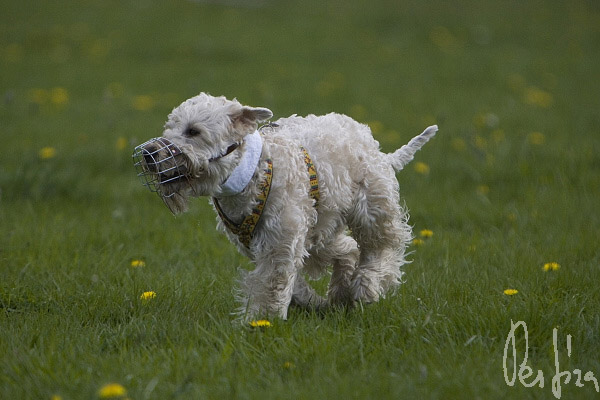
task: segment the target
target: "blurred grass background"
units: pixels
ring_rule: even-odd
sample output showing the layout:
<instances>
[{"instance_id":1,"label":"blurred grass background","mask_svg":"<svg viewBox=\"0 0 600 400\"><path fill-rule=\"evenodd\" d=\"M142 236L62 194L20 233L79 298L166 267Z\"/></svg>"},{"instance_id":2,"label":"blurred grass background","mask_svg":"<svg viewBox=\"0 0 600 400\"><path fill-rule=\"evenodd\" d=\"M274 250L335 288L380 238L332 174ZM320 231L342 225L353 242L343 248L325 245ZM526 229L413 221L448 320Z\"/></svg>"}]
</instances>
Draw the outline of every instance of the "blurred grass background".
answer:
<instances>
[{"instance_id":1,"label":"blurred grass background","mask_svg":"<svg viewBox=\"0 0 600 400\"><path fill-rule=\"evenodd\" d=\"M600 372L600 296L597 285L600 229L600 4L594 1L310 1L8 1L0 5L0 134L4 151L0 160L0 398L95 398L104 383L117 382L127 389L129 398L506 398L548 398L554 366L552 327L560 326L559 336L573 335L572 358L561 355L563 369ZM234 309L232 291L238 268L250 266L214 228L216 218L205 200L196 201L188 215L174 219L160 202L138 183L130 160L132 147L158 134L171 108L201 91L238 98L242 103L270 108L277 117L338 111L370 125L384 152L394 150L431 123L438 123L441 132L398 177L417 237L406 283L395 296L361 310L320 316L293 311L288 322L273 321L273 327L256 332L231 326L229 312ZM502 372L502 351L511 320L528 322L531 366L546 372L546 388L507 387ZM598 397L591 383L580 389L572 383L563 387L563 398ZM156 291L152 301L140 302L141 292ZM543 271L547 262L559 262L559 271ZM431 238L418 236L423 228L434 232ZM503 295L506 288L518 289L516 296ZM130 266L141 259L144 267Z\"/></svg>"}]
</instances>

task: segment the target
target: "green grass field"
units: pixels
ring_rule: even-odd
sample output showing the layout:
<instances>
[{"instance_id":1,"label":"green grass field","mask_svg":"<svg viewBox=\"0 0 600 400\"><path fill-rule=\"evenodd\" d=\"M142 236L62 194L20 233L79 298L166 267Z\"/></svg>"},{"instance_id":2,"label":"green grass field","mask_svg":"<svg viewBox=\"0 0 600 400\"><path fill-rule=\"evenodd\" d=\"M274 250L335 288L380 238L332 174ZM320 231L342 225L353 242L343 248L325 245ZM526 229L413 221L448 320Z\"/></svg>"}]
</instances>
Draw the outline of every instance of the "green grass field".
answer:
<instances>
[{"instance_id":1,"label":"green grass field","mask_svg":"<svg viewBox=\"0 0 600 400\"><path fill-rule=\"evenodd\" d=\"M0 315L0 399L92 399L110 395L100 390L107 384L118 383L114 398L145 399L399 399L554 398L555 353L552 328L557 328L560 370L582 370L581 387L562 378L562 399L600 398L587 371L600 380L600 7L596 1L339 1L182 1L5 1L0 5ZM292 310L288 321L273 320L268 328L241 328L232 323L233 289L239 268L252 268L215 229L216 217L205 199L194 202L189 213L174 219L158 198L139 184L130 159L133 146L159 134L170 109L201 91L237 98L245 104L268 107L279 117L338 111L370 125L384 152L394 150L431 123L441 126L438 134L398 176L417 239L405 283L395 295L363 308L320 315ZM507 385L502 361L512 321L524 321L528 328L528 366L545 376L545 386ZM516 333L517 364L525 357L524 331ZM157 296L144 302L139 296L152 290ZM560 264L559 270L543 270L551 261ZM433 237L421 238L421 230L432 230ZM508 376L512 374L512 353L509 349ZM567 335L571 335L571 356L567 356Z\"/></svg>"}]
</instances>

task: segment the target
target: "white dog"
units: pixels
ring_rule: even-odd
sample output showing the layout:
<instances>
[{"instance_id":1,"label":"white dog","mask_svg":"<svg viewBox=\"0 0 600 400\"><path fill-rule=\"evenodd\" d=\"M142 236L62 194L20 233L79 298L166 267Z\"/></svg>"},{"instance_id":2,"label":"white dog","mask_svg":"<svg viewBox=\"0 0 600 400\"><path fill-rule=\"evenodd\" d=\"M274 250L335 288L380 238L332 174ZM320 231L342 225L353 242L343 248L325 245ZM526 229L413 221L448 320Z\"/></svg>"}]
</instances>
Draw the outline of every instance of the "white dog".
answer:
<instances>
[{"instance_id":1,"label":"white dog","mask_svg":"<svg viewBox=\"0 0 600 400\"><path fill-rule=\"evenodd\" d=\"M268 124L257 130L259 123L270 120L273 115L269 109L243 106L237 101L202 93L184 102L169 115L161 138L155 138L137 147L134 156L144 183L159 194L173 213L185 211L188 197L209 196L219 216L219 227L239 249L255 263L255 270L244 273L241 284L239 315L243 321L261 317L279 317L286 320L289 304L318 309L329 305L349 305L376 301L401 282L406 247L412 238L407 212L399 203L398 184L395 175L437 131L437 126L430 127L394 153L382 154L368 127L346 116L332 113L324 116L290 117ZM328 267L333 268L326 301L305 282L304 274L316 279L326 272Z\"/></svg>"}]
</instances>

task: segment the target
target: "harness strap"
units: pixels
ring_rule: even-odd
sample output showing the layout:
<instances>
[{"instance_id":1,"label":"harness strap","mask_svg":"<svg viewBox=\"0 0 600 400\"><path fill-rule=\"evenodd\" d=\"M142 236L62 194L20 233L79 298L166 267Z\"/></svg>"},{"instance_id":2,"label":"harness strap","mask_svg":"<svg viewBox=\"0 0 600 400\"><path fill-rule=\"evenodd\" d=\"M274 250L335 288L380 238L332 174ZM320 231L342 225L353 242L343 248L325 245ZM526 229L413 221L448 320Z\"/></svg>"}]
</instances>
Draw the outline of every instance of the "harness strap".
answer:
<instances>
[{"instance_id":1,"label":"harness strap","mask_svg":"<svg viewBox=\"0 0 600 400\"><path fill-rule=\"evenodd\" d=\"M306 149L301 145L301 149L304 155L304 160L308 169L310 184L309 196L315 201L315 207L317 206L319 199L319 186L317 174L316 169Z\"/></svg>"},{"instance_id":2,"label":"harness strap","mask_svg":"<svg viewBox=\"0 0 600 400\"><path fill-rule=\"evenodd\" d=\"M253 233L260 219L268 198L271 186L273 174L273 164L271 159L266 159L267 167L265 170L265 177L259 187L260 191L256 199L256 205L252 210L251 214L245 217L241 224L237 224L226 216L219 203L217 198L213 198L213 202L219 216L228 230L237 235L241 243L247 248L249 248ZM319 187L316 169L313 162L305 148L301 146L300 148L304 155L304 160L308 170L310 182L309 196L315 201L315 208L319 200Z\"/></svg>"},{"instance_id":3,"label":"harness strap","mask_svg":"<svg viewBox=\"0 0 600 400\"><path fill-rule=\"evenodd\" d=\"M245 247L249 248L251 237L257 225L269 195L270 191L273 173L273 164L271 159L266 159L267 165L265 172L265 176L259 187L260 191L257 197L257 204L252 210L251 214L245 217L241 224L237 224L228 218L220 206L217 198L212 199L218 214L227 228L233 233L238 236L240 241Z\"/></svg>"}]
</instances>

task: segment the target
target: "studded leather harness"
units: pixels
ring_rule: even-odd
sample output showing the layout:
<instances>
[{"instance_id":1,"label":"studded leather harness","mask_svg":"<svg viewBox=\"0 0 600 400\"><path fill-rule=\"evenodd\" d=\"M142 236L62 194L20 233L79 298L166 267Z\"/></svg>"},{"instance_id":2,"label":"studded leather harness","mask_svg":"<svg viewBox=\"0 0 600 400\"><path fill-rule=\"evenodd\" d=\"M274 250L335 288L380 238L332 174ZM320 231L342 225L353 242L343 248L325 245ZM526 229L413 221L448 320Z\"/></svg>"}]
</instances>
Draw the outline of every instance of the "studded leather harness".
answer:
<instances>
[{"instance_id":1,"label":"studded leather harness","mask_svg":"<svg viewBox=\"0 0 600 400\"><path fill-rule=\"evenodd\" d=\"M259 193L256 199L256 204L253 208L251 213L245 217L239 225L226 216L219 203L217 198L213 198L213 202L219 216L228 230L237 235L240 241L246 248L250 248L250 243L253 237L253 233L260 219L269 196L273 175L273 163L270 158L266 160L267 165L264 171L264 177L259 186ZM309 195L315 202L315 208L319 200L319 184L316 169L313 162L306 149L301 146L300 149L303 153L306 166L309 174L310 186Z\"/></svg>"}]
</instances>

